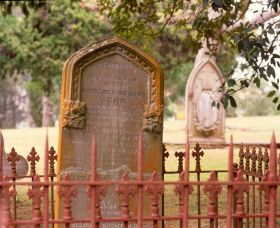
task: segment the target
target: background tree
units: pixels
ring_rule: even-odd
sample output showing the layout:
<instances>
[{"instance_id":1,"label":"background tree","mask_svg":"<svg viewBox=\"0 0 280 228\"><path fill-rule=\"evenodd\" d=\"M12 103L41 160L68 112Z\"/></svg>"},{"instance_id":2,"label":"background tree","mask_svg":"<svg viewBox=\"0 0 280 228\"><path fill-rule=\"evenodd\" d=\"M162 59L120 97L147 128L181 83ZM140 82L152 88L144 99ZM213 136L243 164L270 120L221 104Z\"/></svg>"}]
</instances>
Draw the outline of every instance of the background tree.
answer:
<instances>
[{"instance_id":1,"label":"background tree","mask_svg":"<svg viewBox=\"0 0 280 228\"><path fill-rule=\"evenodd\" d=\"M187 50L194 48L187 45L190 40L195 42L195 48L206 45L210 55L219 55L221 50L226 46L228 51L235 53L245 58L246 62L243 66L252 70L238 80L232 77L234 67L227 72L226 76L231 78L224 84L221 90L224 94L221 101L226 108L229 103L236 108L236 103L233 94L238 91L248 87L252 84L259 86L262 79L272 86L270 96L279 96L279 80L275 76L275 67L280 67L279 60L280 56L277 52L275 43L280 32L277 28L280 19L265 23L268 20L280 14L278 7L280 6L279 0L269 0L261 5L259 1L211 0L206 0L188 1L180 0L166 1L162 0L140 1L120 1L100 0L99 3L104 13L106 13L111 22L114 26L114 31L132 39L140 40L138 39L146 40L146 37L157 39L167 29L174 29L186 43ZM255 7L253 18L248 21L245 17L246 13L252 11ZM277 104L277 109L280 110L280 101L274 97L274 103Z\"/></svg>"},{"instance_id":2,"label":"background tree","mask_svg":"<svg viewBox=\"0 0 280 228\"><path fill-rule=\"evenodd\" d=\"M32 102L31 107L34 121L39 127L42 118L43 126L48 126L50 122L49 104L53 102L58 103L58 98L59 94L62 68L65 60L74 52L90 43L101 39L105 36L110 34L109 25L105 23L101 16L96 14L89 14L86 9L82 8L78 2L73 2L69 0L62 0L60 1L53 1L48 4L43 4L38 7L28 8L28 17L22 14L17 16L11 15L6 16L2 15L0 21L3 23L0 36L3 52L2 50L0 60L4 67L1 71L2 75L12 74L14 70L21 72L28 72L31 76L31 81L27 87ZM38 97L42 97L42 102L38 104ZM44 116L39 116L41 109Z\"/></svg>"},{"instance_id":3,"label":"background tree","mask_svg":"<svg viewBox=\"0 0 280 228\"><path fill-rule=\"evenodd\" d=\"M38 126L43 122L48 126L48 116L58 116L58 101L62 67L64 62L72 53L91 42L95 42L111 34L120 34L156 57L162 65L165 75L166 114L174 115L174 108L168 104L175 101L183 104L182 98L187 79L198 51L203 45L207 46L210 55L215 55L218 64L226 78L229 79L223 88L224 96L222 101L226 107L228 103L236 107L236 103L232 95L237 91L247 87L253 83L259 86L262 79L272 85L274 89L270 94L279 108L278 93L278 80L274 78L279 56L276 52L275 47L276 38L278 34L275 29L279 21L265 24L264 21L279 14L279 1L268 1L264 10L258 10L254 13L255 17L246 24L245 15L255 5L254 1L212 0L184 1L180 0L167 1L159 0L138 0L120 1L100 0L98 5L95 1L64 0L58 1L17 1L1 2L0 7L2 14L0 18L0 62L3 67L0 71L1 76L10 76L16 71L31 75L31 80L26 87L32 102L32 116ZM247 61L242 67L251 69L246 77L232 78L233 69L236 63L235 55L242 55ZM46 106L42 106L41 97ZM43 112L43 121L40 113ZM214 16L208 16L214 12Z\"/></svg>"}]
</instances>

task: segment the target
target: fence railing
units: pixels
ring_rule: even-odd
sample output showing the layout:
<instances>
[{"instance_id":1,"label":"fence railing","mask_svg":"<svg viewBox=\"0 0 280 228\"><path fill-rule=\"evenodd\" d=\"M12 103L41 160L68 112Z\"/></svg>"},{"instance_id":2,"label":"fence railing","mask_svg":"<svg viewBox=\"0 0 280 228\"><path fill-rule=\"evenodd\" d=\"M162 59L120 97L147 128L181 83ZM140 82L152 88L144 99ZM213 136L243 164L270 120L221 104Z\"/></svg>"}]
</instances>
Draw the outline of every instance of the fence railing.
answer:
<instances>
[{"instance_id":1,"label":"fence railing","mask_svg":"<svg viewBox=\"0 0 280 228\"><path fill-rule=\"evenodd\" d=\"M234 178L237 177L238 170L242 170L244 174L246 181L251 182L262 182L265 173L269 168L269 144L265 144L261 144L239 145L238 163L233 163L233 172ZM170 153L164 145L163 150L163 176L167 174L169 175L179 175L184 169L183 163L184 165L185 152L177 150L173 153ZM264 198L263 188L253 185L244 195L244 207L247 214L252 213L262 213L265 199ZM208 170L202 168L202 159L205 153L197 142L190 155L195 159L195 169L188 173L194 175L194 179L199 182L202 175L214 173L217 179L221 173L228 173L228 170ZM244 220L244 227L263 227L267 223L261 218L249 217ZM197 215L201 215L201 211L203 206L201 202L203 197L202 194L200 185L197 185L195 191L196 202L195 207ZM176 159L177 164L176 169L170 170L166 170L168 160L173 158L172 157ZM279 176L280 176L280 155L277 160ZM197 227L201 227L201 219L197 218ZM220 227L217 218L215 221L215 227ZM236 206L236 194L234 194L234 209ZM234 222L234 227L239 227L235 219ZM216 203L218 209L218 197ZM164 202L164 195L163 200Z\"/></svg>"},{"instance_id":2,"label":"fence railing","mask_svg":"<svg viewBox=\"0 0 280 228\"><path fill-rule=\"evenodd\" d=\"M124 174L121 180L115 181L101 180L96 170L96 146L95 137L93 136L91 155L92 160L91 175L90 180L82 181L73 181L69 175L65 175L58 183L56 179L55 166L56 154L54 148L49 148L47 137L45 146L44 175L38 176L36 165L40 159L33 148L27 158L30 168L30 175L22 177L17 176L16 165L19 158L14 148L10 153L8 159L11 170L10 175L3 177L3 163L0 162L0 191L1 207L0 221L1 227L8 227L25 225L35 227L59 224L68 227L74 224L76 228L83 224L93 227L105 227L104 224L120 223L122 227L145 227L182 227L190 227L191 222L196 221L197 226L201 227L202 222L210 223L208 227L267 227L272 228L277 227L276 222L280 215L277 211L277 189L280 183L277 168L279 161L277 157L276 141L273 133L269 150L255 147L241 147L239 153L239 164L233 163L233 141L230 142L228 156L228 170L202 170L201 165L202 150L198 144L191 153L188 141L183 152L175 152L174 156L178 159L178 170L170 171L163 165L163 174L181 174L177 181L161 180L157 173L153 173L148 181L143 179L143 161L142 138L140 133L138 144L137 178L132 179L128 173ZM102 215L100 202L106 189L113 185L121 203L120 215L116 217L106 217ZM81 185L87 190L87 194L90 213L88 217L77 219L72 215L72 201L77 195L77 190ZM177 197L178 202L178 212L171 215L160 212L162 206L166 205L161 200L166 190L172 188ZM31 218L27 216L18 216L18 192L21 187L28 188L26 194L33 202L24 207L25 211L30 210ZM54 195L56 191L63 204L61 218L54 218ZM197 195L197 211L190 210L190 202L193 195ZM132 197L136 199L137 203L136 213L132 213L130 205ZM2 162L4 153L3 146L4 142L1 134L0 141L0 160ZM195 171L190 171L189 164L191 155L196 161ZM219 180L217 175L221 172L228 172L228 180ZM143 204L150 204L150 215L144 214ZM219 209L220 201L223 194L227 195L222 200L226 207L223 211ZM201 199L201 189L207 195L207 202ZM201 180L200 175L210 173L208 180ZM195 181L189 178L193 172L196 176ZM163 157L167 159L168 151L164 150ZM206 204L207 211L203 210Z\"/></svg>"}]
</instances>

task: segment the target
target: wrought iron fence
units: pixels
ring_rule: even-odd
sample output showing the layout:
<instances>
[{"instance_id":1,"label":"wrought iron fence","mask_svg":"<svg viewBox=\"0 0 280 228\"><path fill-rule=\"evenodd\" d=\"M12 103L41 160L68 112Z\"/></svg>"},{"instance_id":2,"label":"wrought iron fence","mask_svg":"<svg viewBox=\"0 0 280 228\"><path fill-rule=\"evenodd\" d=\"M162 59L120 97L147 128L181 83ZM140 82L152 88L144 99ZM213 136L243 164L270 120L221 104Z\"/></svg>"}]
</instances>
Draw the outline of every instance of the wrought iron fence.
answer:
<instances>
[{"instance_id":1,"label":"wrought iron fence","mask_svg":"<svg viewBox=\"0 0 280 228\"><path fill-rule=\"evenodd\" d=\"M238 156L239 160L238 163L233 163L232 169L234 178L236 178L239 170L241 170L247 182L255 183L256 182L261 182L266 179L265 174L269 169L269 144L244 145L240 143ZM258 183L250 185L252 186L244 193L244 209L247 214L254 214L263 212L266 206L267 200L263 192L264 188L260 186L256 187ZM163 176L167 174L172 175L177 175L184 171L184 165L185 152L176 150L174 153L170 153L164 145L163 150ZM196 177L194 179L199 183L201 179L201 175L210 173L210 178L216 178L218 181L219 174L224 173L228 173L228 170L208 170L202 169L202 157L204 156L204 152L197 142L190 155L195 159L195 169L188 172ZM260 218L254 217L247 217L242 223L244 227L266 227L266 222L261 216ZM205 193L205 189L201 194L201 187L198 183L195 190L196 203L195 207L197 215L201 215L201 210L203 206L201 203L202 199L202 193ZM166 161L172 157L177 159L177 165L175 170L166 170ZM235 211L237 202L237 193L233 193L233 205ZM240 226L235 218L233 221L233 227L240 227ZM277 160L279 176L280 176L280 155ZM220 227L218 219L215 219L214 226L212 227ZM201 219L197 218L197 227L201 227ZM218 198L216 198L216 209L218 209ZM276 143L275 145L275 151L276 149ZM163 200L164 202L164 195ZM164 214L164 207L163 212Z\"/></svg>"},{"instance_id":2,"label":"wrought iron fence","mask_svg":"<svg viewBox=\"0 0 280 228\"><path fill-rule=\"evenodd\" d=\"M209 227L221 227L223 223L225 227L267 227L272 228L277 227L276 222L280 215L277 211L277 189L280 183L277 168L280 164L277 158L276 140L273 133L269 151L268 148L240 146L239 154L239 164L233 163L233 141L230 142L228 156L228 170L201 170L201 159L203 152L198 143L191 153L188 141L183 152L178 151L173 154L178 160L178 169L173 171L167 170L163 161L163 174L181 174L177 181L161 180L155 172L148 181L143 179L143 163L142 137L140 133L138 144L138 153L137 176L132 180L126 172L120 181L108 181L99 179L96 169L96 146L95 137L93 136L91 153L92 163L90 180L82 181L71 180L70 176L66 175L59 181L56 180L55 165L56 153L53 147L49 148L47 137L45 147L44 175L38 176L36 165L40 158L33 147L27 158L30 168L30 175L22 177L17 175L16 164L19 158L14 148L8 156L10 168L10 175L3 177L3 164L0 162L0 191L1 207L0 221L1 227L41 227L48 227L57 224L61 224L68 228L72 224L88 224L92 227L101 227L101 224L119 222L124 228L134 224L138 227L144 227L144 223L152 227L190 227L191 221L197 221L197 226L201 228L202 222L207 221ZM100 203L105 191L110 186L114 186L115 191L119 196L121 204L121 214L117 217L104 217L101 212ZM71 212L72 201L76 196L78 186L84 186L87 190L90 214L88 218L74 219ZM170 215L160 212L161 205L160 201L167 187L172 187L178 198L178 214ZM27 195L33 202L25 206L26 211L29 207L32 214L31 218L18 216L18 187L28 187ZM63 203L63 217L59 218L54 218L54 195L56 190ZM197 195L197 213L191 213L189 202L193 195ZM133 196L137 201L137 214L132 214L130 208L130 200ZM201 190L207 195L207 212L202 211ZM218 210L220 197L223 192L226 196L225 200L226 210ZM148 216L143 214L143 203L150 204L151 212ZM191 171L189 167L191 155L196 160L195 170ZM219 180L218 175L222 172L228 172L228 180ZM3 159L3 138L0 136L0 161ZM205 173L211 173L208 180L201 180L200 176ZM171 155L165 148L163 154L164 161ZM193 172L196 176L195 181L189 178ZM142 202L146 195L150 197L148 202ZM170 225L172 221L178 222Z\"/></svg>"}]
</instances>

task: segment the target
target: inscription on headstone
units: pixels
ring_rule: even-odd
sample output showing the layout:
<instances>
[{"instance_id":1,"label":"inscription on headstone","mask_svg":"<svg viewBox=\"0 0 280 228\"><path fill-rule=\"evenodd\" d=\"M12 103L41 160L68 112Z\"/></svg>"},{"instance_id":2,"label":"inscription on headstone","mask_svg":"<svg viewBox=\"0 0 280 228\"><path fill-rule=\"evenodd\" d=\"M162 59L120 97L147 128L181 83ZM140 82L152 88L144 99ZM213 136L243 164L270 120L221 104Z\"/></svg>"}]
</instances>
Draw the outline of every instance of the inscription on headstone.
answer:
<instances>
[{"instance_id":1,"label":"inscription on headstone","mask_svg":"<svg viewBox=\"0 0 280 228\"><path fill-rule=\"evenodd\" d=\"M58 164L59 176L69 173L73 180L89 179L91 164L90 151L93 132L96 136L97 148L97 172L102 180L120 180L124 173L128 172L131 179L136 179L137 165L137 147L139 131L143 130L144 159L143 164L144 176L148 178L154 170L161 174L161 158L163 111L163 76L159 65L156 61L139 49L119 37L113 37L95 44L87 46L70 57L65 64L63 75L61 106L62 113L60 117L61 122L59 143ZM120 201L112 186L108 188L105 196L100 203L102 217L114 217L121 216ZM86 218L88 214L88 202L84 187L80 187L77 198L73 202L73 218ZM123 227L121 223L105 223L100 227ZM62 212L62 203L58 200L57 211L57 216L60 217ZM132 213L136 213L137 203L131 206ZM150 213L149 207L144 210ZM75 228L80 224L74 224ZM132 223L129 227L135 227Z\"/></svg>"},{"instance_id":2,"label":"inscription on headstone","mask_svg":"<svg viewBox=\"0 0 280 228\"><path fill-rule=\"evenodd\" d=\"M219 100L222 94L219 92L219 88L222 84L223 80L223 77L221 73L214 60L212 60L209 58L205 58L199 63L195 66L190 75L188 81L186 88L186 105L187 111L186 113L188 133L189 133L190 141L208 144L212 144L225 143L224 133L225 123L225 113L223 107L219 109L216 107L212 107L212 102Z\"/></svg>"}]
</instances>

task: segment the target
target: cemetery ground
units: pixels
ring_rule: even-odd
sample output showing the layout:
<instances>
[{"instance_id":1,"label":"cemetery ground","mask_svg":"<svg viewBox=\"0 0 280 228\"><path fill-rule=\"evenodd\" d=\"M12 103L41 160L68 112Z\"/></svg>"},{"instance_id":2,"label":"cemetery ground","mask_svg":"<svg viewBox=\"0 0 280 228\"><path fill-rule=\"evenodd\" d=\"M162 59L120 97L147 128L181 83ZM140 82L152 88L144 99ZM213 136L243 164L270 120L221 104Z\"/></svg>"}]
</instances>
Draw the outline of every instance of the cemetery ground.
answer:
<instances>
[{"instance_id":1,"label":"cemetery ground","mask_svg":"<svg viewBox=\"0 0 280 228\"><path fill-rule=\"evenodd\" d=\"M280 120L279 116L266 116L264 117L248 117L226 118L226 141L228 144L231 133L234 138L234 143L269 143L273 129L277 137L275 141L280 142ZM5 149L7 153L10 152L12 146L14 146L17 152L24 157L31 151L31 147L34 146L41 159L43 158L46 129L40 128L35 128L31 129L6 129L2 130L5 141ZM184 151L184 121L165 121L164 126L163 140L170 154L166 164L166 170L171 171L176 170L178 162L174 155L174 151ZM227 169L228 147L222 148L203 148L205 154L202 159L201 166L202 170L223 170ZM178 198L173 191L173 188L165 187L165 213L170 215L178 213ZM24 214L18 213L19 217L23 217L31 213L23 209L24 205L32 203L26 196L27 188L18 189L18 205L20 205L18 211L23 210ZM58 134L58 128L48 128L49 142L49 146L54 146L57 150ZM226 191L222 191L219 201L219 210L225 213L226 205ZM195 214L197 209L196 198L194 193L190 199L190 213ZM202 194L201 203L202 214L207 212L207 207L208 201L205 195L201 189ZM165 175L166 180L178 181L178 174L172 175ZM41 160L37 166L38 173L43 173L43 161ZM219 173L219 180L227 179L227 173ZM191 158L190 163L190 170L194 170L195 166L195 160ZM207 180L209 177L209 173L200 175L202 180ZM238 147L235 147L235 162L238 162ZM170 223L168 227L179 227L174 223ZM191 180L195 180L196 175L190 175ZM208 227L209 223L205 223L204 227ZM193 149L194 145L192 145L191 150ZM191 224L195 225L196 221Z\"/></svg>"}]
</instances>

